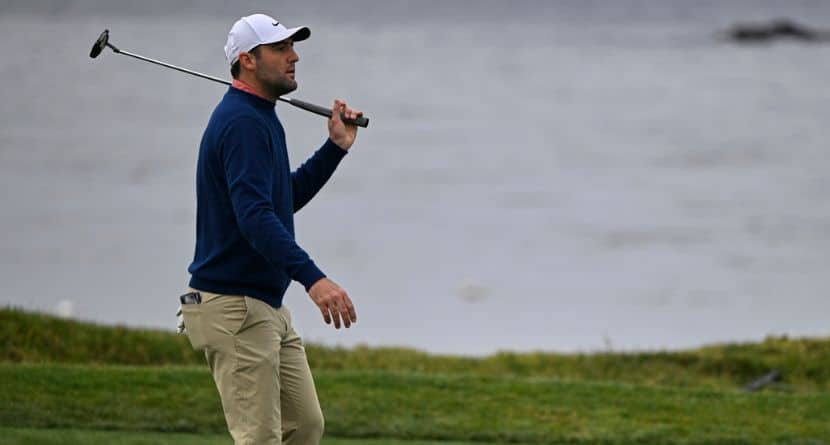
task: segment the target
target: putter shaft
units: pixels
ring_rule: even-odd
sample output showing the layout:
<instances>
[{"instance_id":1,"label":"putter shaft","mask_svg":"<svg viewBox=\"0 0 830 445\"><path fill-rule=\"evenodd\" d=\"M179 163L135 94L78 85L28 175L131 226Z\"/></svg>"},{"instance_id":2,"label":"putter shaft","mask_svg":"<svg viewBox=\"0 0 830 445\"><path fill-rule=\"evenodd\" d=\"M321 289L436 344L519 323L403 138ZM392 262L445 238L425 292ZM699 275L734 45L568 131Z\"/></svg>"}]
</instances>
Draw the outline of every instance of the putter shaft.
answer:
<instances>
[{"instance_id":1,"label":"putter shaft","mask_svg":"<svg viewBox=\"0 0 830 445\"><path fill-rule=\"evenodd\" d=\"M191 70L164 62L139 55L118 49L107 42L107 45L116 53L121 54L141 60L162 66L199 77L216 82L230 86L232 83L226 80Z\"/></svg>"},{"instance_id":2,"label":"putter shaft","mask_svg":"<svg viewBox=\"0 0 830 445\"><path fill-rule=\"evenodd\" d=\"M104 46L111 48L116 54L120 54L195 76L222 84L230 86L231 82L223 79L205 74L164 62L119 49L108 41L108 30L105 30L96 42L89 56L95 58L99 55ZM278 97L278 100L288 103L294 106L319 115L329 118L332 116L332 111L328 108L295 99L282 97ZM362 116L355 119L350 119L341 114L341 118L344 122L357 125L364 128L368 127L369 119Z\"/></svg>"}]
</instances>

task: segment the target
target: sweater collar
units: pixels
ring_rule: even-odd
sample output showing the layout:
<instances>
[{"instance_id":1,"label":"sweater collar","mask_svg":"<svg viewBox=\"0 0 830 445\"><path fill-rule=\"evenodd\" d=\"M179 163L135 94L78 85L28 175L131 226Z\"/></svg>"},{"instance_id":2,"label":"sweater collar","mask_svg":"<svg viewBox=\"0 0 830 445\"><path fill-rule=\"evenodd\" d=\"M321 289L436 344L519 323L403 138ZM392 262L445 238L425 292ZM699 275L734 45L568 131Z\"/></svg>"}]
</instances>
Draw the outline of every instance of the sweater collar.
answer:
<instances>
[{"instance_id":1,"label":"sweater collar","mask_svg":"<svg viewBox=\"0 0 830 445\"><path fill-rule=\"evenodd\" d=\"M249 85L237 79L234 79L229 90L231 92L241 93L242 95L250 98L252 102L261 107L273 110L275 103L261 95L257 92Z\"/></svg>"},{"instance_id":2,"label":"sweater collar","mask_svg":"<svg viewBox=\"0 0 830 445\"><path fill-rule=\"evenodd\" d=\"M268 98L262 95L258 92L252 87L248 84L238 79L234 79L231 86L238 89L250 94L254 95L260 98L272 102Z\"/></svg>"}]
</instances>

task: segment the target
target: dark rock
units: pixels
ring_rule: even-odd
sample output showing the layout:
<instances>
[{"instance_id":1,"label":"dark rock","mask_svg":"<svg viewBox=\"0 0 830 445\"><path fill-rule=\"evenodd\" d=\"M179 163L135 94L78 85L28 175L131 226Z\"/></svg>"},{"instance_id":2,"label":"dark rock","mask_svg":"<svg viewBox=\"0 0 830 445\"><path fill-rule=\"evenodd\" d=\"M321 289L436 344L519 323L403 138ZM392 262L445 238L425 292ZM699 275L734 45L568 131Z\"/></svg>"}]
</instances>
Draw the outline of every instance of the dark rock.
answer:
<instances>
[{"instance_id":1,"label":"dark rock","mask_svg":"<svg viewBox=\"0 0 830 445\"><path fill-rule=\"evenodd\" d=\"M726 33L727 38L738 43L761 43L779 39L787 38L807 42L823 42L830 41L830 31L813 29L799 24L787 19L779 19L766 24L737 24L731 27Z\"/></svg>"}]
</instances>

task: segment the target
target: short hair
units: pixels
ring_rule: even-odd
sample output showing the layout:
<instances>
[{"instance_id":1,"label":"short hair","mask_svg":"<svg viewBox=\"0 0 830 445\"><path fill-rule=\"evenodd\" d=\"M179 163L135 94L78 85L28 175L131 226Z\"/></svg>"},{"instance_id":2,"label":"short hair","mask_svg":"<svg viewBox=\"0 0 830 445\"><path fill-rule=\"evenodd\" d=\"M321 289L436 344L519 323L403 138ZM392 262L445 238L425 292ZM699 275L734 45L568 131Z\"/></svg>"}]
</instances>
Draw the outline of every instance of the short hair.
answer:
<instances>
[{"instance_id":1,"label":"short hair","mask_svg":"<svg viewBox=\"0 0 830 445\"><path fill-rule=\"evenodd\" d=\"M231 74L233 79L238 79L240 71L240 64L238 59L231 67ZM254 55L255 59L259 59L259 50L260 48L259 45L246 52Z\"/></svg>"}]
</instances>

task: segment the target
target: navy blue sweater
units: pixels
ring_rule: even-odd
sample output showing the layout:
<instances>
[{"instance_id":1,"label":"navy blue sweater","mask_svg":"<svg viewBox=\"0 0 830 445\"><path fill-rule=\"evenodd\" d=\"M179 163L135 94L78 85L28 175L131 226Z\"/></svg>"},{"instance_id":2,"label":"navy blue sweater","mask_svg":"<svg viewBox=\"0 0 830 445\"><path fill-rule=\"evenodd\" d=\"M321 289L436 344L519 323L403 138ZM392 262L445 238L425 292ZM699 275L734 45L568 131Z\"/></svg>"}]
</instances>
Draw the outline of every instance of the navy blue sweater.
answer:
<instances>
[{"instance_id":1,"label":"navy blue sweater","mask_svg":"<svg viewBox=\"0 0 830 445\"><path fill-rule=\"evenodd\" d=\"M196 244L194 259L188 270L191 274L190 287L214 293L245 295L263 300L274 307L281 307L284 294L292 279L304 285L307 291L317 280L326 276L295 241L293 214L309 202L330 177L346 152L329 140L307 161L294 172L290 171L284 130L275 112L273 103L238 89L231 87L213 112L201 142L196 176L197 202Z\"/></svg>"}]
</instances>

